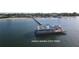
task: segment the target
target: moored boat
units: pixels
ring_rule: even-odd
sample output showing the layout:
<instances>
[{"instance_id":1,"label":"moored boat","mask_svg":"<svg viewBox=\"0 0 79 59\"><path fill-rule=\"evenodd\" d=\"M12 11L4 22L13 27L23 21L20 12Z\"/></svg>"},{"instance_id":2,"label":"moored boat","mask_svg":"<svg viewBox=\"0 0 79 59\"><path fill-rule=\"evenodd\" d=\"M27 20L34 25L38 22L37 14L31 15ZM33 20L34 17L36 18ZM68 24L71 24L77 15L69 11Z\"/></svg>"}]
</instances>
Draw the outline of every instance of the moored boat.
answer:
<instances>
[{"instance_id":1,"label":"moored boat","mask_svg":"<svg viewBox=\"0 0 79 59\"><path fill-rule=\"evenodd\" d=\"M35 31L36 36L37 35L41 35L50 34L64 34L64 29L59 25L49 26L51 25L40 25L39 27L38 25Z\"/></svg>"}]
</instances>

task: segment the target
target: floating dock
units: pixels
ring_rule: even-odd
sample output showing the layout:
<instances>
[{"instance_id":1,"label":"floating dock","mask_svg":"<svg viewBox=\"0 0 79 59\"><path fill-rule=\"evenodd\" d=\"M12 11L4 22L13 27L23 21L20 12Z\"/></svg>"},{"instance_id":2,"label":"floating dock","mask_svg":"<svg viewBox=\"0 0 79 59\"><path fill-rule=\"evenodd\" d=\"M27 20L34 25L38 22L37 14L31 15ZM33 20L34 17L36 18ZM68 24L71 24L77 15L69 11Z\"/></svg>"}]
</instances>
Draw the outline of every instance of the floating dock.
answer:
<instances>
[{"instance_id":1,"label":"floating dock","mask_svg":"<svg viewBox=\"0 0 79 59\"><path fill-rule=\"evenodd\" d=\"M40 35L53 34L63 34L64 33L64 29L59 25L43 25L40 23L34 18L33 19L38 25L35 31L35 35Z\"/></svg>"}]
</instances>

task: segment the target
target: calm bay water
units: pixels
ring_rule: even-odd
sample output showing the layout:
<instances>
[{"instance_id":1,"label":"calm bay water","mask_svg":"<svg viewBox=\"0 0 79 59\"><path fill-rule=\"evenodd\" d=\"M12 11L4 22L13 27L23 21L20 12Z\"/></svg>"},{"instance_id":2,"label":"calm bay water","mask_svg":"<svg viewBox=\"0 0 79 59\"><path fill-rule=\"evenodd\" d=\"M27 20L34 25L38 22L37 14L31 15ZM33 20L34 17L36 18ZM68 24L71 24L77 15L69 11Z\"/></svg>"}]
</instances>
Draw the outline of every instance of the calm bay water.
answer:
<instances>
[{"instance_id":1,"label":"calm bay water","mask_svg":"<svg viewBox=\"0 0 79 59\"><path fill-rule=\"evenodd\" d=\"M37 25L38 25L33 19L29 18L14 18L0 19L0 46L5 47L25 47L34 46L38 47L40 46L47 47L45 46L49 47L52 46L50 47L60 46L64 46L62 47L68 46L66 47L71 46L69 47L74 46L79 46L79 26L78 28L79 24L79 17L63 17L59 18L36 18L41 24L45 24L56 25L54 24L61 25L63 27L66 32L66 35L50 35L46 36L38 37L35 36L34 31L35 30ZM34 42L35 40L39 42Z\"/></svg>"}]
</instances>

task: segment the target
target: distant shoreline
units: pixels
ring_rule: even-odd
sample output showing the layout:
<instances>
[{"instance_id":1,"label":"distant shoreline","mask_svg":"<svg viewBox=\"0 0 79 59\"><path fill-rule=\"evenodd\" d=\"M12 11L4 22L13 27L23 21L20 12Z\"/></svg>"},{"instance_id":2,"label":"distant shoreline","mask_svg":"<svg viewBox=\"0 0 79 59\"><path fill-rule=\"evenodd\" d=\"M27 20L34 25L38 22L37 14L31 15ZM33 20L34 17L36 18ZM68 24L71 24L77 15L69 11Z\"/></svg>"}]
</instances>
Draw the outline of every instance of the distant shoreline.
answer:
<instances>
[{"instance_id":1,"label":"distant shoreline","mask_svg":"<svg viewBox=\"0 0 79 59\"><path fill-rule=\"evenodd\" d=\"M7 19L18 18L28 18L29 20L29 18L33 19L30 17L5 17L7 18L3 17L1 18L0 19ZM63 16L61 17L34 17L37 18L57 18L68 17L74 17L74 16ZM75 16L75 18L76 17L78 16Z\"/></svg>"},{"instance_id":2,"label":"distant shoreline","mask_svg":"<svg viewBox=\"0 0 79 59\"><path fill-rule=\"evenodd\" d=\"M79 13L74 12L72 13L0 13L0 19L5 18L33 18L31 17L41 18L54 17L59 17L57 18L64 17L66 16L67 17L72 17L79 16Z\"/></svg>"}]
</instances>

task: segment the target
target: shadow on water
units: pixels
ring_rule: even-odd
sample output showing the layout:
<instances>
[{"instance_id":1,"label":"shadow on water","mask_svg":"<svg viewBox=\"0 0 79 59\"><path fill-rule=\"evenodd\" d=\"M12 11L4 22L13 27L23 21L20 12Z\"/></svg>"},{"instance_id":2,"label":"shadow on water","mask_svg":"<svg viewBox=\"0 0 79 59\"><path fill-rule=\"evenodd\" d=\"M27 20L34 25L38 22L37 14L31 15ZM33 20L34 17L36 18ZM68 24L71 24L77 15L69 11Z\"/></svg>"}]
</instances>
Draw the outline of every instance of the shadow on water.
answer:
<instances>
[{"instance_id":1,"label":"shadow on water","mask_svg":"<svg viewBox=\"0 0 79 59\"><path fill-rule=\"evenodd\" d=\"M56 39L56 37L64 35L66 35L66 33L61 33L63 34L51 34L41 35L37 35L35 36L37 40L39 39L40 41L40 39L44 40L45 37L45 40L48 40L52 38L52 39Z\"/></svg>"}]
</instances>

